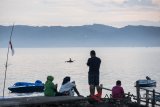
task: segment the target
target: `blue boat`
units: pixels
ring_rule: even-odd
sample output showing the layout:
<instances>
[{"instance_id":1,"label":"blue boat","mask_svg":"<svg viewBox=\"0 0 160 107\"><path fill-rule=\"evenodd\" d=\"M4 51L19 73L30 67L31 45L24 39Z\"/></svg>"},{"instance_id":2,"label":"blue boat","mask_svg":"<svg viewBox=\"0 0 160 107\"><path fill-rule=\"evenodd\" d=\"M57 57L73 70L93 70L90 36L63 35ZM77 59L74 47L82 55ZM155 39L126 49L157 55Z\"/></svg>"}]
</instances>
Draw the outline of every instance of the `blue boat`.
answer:
<instances>
[{"instance_id":1,"label":"blue boat","mask_svg":"<svg viewBox=\"0 0 160 107\"><path fill-rule=\"evenodd\" d=\"M7 88L12 92L15 93L24 93L39 92L43 92L44 90L44 85L40 80L36 80L35 83L23 82L17 82L12 86Z\"/></svg>"},{"instance_id":2,"label":"blue boat","mask_svg":"<svg viewBox=\"0 0 160 107\"><path fill-rule=\"evenodd\" d=\"M154 80L138 80L135 82L139 84L136 84L140 87L156 87L156 81Z\"/></svg>"}]
</instances>

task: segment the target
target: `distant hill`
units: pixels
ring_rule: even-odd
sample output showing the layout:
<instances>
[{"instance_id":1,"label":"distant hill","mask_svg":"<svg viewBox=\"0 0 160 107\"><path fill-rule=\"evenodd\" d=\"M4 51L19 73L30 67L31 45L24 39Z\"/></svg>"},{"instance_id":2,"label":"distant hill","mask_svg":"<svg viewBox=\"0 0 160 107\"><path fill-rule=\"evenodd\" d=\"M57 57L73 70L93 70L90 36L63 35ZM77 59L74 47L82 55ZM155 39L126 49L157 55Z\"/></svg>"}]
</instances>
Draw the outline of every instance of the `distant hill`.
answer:
<instances>
[{"instance_id":1,"label":"distant hill","mask_svg":"<svg viewBox=\"0 0 160 107\"><path fill-rule=\"evenodd\" d=\"M30 47L28 48L37 47L44 47L42 48L49 47L159 47L160 45L160 27L146 26L128 26L121 28L116 28L109 26L98 24L93 24L95 25L74 26L65 27L59 26L49 26L51 27L43 26L39 27L31 26L20 25L16 25L14 29L12 41L14 45L14 47ZM7 47L10 34L12 26L0 26L0 48L3 47Z\"/></svg>"}]
</instances>

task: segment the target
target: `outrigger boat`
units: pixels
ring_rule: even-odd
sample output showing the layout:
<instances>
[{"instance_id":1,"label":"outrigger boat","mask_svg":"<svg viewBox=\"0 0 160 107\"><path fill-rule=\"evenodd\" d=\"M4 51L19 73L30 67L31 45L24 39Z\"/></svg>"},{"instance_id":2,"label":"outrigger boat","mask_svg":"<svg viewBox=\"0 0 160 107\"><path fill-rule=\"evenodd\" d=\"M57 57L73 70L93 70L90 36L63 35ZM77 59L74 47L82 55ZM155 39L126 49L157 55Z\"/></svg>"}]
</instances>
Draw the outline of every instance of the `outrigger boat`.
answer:
<instances>
[{"instance_id":1,"label":"outrigger boat","mask_svg":"<svg viewBox=\"0 0 160 107\"><path fill-rule=\"evenodd\" d=\"M40 80L36 80L35 83L23 82L17 82L12 86L7 88L12 92L15 93L23 93L38 92L43 92L44 90L44 85Z\"/></svg>"}]
</instances>

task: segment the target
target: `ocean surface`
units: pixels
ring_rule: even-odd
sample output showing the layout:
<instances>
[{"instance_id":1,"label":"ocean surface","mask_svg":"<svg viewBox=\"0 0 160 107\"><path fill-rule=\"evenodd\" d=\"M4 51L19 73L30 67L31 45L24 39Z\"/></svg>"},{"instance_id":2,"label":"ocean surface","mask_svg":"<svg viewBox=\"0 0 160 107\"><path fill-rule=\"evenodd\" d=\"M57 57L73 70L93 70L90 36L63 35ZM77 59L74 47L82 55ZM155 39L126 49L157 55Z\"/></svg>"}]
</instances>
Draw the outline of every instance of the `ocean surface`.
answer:
<instances>
[{"instance_id":1,"label":"ocean surface","mask_svg":"<svg viewBox=\"0 0 160 107\"><path fill-rule=\"evenodd\" d=\"M135 81L139 79L145 79L146 75L157 81L156 91L160 92L160 47L117 47L89 48L85 48L75 47L73 48L15 48L15 53L13 57L10 52L9 56L6 82L5 93L5 97L17 97L32 96L36 96L43 95L43 93L30 93L26 94L10 93L8 87L13 85L16 82L21 82L19 81L28 82L35 82L36 80L40 80L43 82L45 82L48 75L54 76L54 83L58 83L58 89L60 88L62 81L65 76L71 76L71 80L74 80L80 93L85 96L89 95L88 78L88 68L86 64L89 57L90 50L95 50L98 56L102 61L100 69L100 83L102 83L104 87L111 89L115 84L116 80L122 80L122 85L126 93L130 92L135 95L136 89L134 86ZM0 48L0 97L4 96L3 95L3 87L5 67L6 60L7 54L7 48ZM69 60L70 57L73 60L75 60L74 63L66 63L65 61ZM104 90L103 95L110 93Z\"/></svg>"}]
</instances>

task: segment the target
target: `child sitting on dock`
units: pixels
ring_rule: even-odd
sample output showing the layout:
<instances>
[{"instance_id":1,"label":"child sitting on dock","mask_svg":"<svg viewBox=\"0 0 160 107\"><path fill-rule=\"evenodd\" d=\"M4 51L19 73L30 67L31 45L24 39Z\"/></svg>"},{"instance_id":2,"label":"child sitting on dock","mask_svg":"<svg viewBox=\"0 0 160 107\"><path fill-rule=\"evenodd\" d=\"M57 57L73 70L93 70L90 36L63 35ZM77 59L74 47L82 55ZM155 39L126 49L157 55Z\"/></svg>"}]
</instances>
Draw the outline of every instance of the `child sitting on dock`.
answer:
<instances>
[{"instance_id":1,"label":"child sitting on dock","mask_svg":"<svg viewBox=\"0 0 160 107\"><path fill-rule=\"evenodd\" d=\"M55 84L53 83L54 77L52 76L47 76L47 81L45 83L44 95L47 96L62 96L63 94L58 92L57 89L57 84Z\"/></svg>"},{"instance_id":2,"label":"child sitting on dock","mask_svg":"<svg viewBox=\"0 0 160 107\"><path fill-rule=\"evenodd\" d=\"M45 81L45 86L44 95L47 96L55 96L56 94L55 87L56 87L52 81L54 80L53 76L48 76L47 79L46 83Z\"/></svg>"},{"instance_id":3,"label":"child sitting on dock","mask_svg":"<svg viewBox=\"0 0 160 107\"><path fill-rule=\"evenodd\" d=\"M74 92L77 92L75 93L79 96L81 96L76 87L75 81L70 82L70 78L71 77L67 76L63 79L62 85L59 91L60 93L71 96L74 96Z\"/></svg>"},{"instance_id":4,"label":"child sitting on dock","mask_svg":"<svg viewBox=\"0 0 160 107\"><path fill-rule=\"evenodd\" d=\"M112 89L112 98L115 99L123 99L125 97L123 88L121 86L121 81L119 80L116 81L116 87L115 85Z\"/></svg>"}]
</instances>

